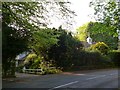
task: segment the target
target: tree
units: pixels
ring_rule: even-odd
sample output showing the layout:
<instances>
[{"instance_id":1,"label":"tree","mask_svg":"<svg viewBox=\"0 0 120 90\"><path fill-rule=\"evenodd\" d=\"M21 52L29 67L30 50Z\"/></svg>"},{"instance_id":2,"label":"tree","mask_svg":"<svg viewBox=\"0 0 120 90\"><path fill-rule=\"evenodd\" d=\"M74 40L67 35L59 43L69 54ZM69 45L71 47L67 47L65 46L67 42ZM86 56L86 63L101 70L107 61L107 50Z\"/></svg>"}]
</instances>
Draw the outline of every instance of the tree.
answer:
<instances>
[{"instance_id":1,"label":"tree","mask_svg":"<svg viewBox=\"0 0 120 90\"><path fill-rule=\"evenodd\" d=\"M82 41L86 41L86 40L88 36L88 32L87 27L88 27L88 23L87 23L83 25L78 28L77 29L77 33L76 38L77 36L78 40Z\"/></svg>"},{"instance_id":2,"label":"tree","mask_svg":"<svg viewBox=\"0 0 120 90\"><path fill-rule=\"evenodd\" d=\"M107 32L107 31L111 31L114 30L114 26L108 26L105 24L98 22L91 22L87 23L77 29L78 30L78 34L76 36L79 40L84 41L86 41L87 36L91 35L89 36L91 37L93 42L103 42L107 44L111 49L116 49L117 47L117 37L114 37L114 34L111 34L111 32Z\"/></svg>"},{"instance_id":3,"label":"tree","mask_svg":"<svg viewBox=\"0 0 120 90\"><path fill-rule=\"evenodd\" d=\"M27 50L27 44L28 36L23 37L21 36L20 35L15 28L9 27L4 23L2 23L2 31L3 29L2 34L2 70L3 68L2 72L4 77L9 76L10 76L14 75L15 69L15 59L16 55L20 54L19 53L24 51Z\"/></svg>"},{"instance_id":4,"label":"tree","mask_svg":"<svg viewBox=\"0 0 120 90\"><path fill-rule=\"evenodd\" d=\"M58 40L57 38L59 37L59 32L55 30L57 29L52 28L54 29L48 28L41 28L40 30L32 32L32 38L30 43L29 44L29 48L32 49L33 53L28 55L28 56L25 61L26 62L28 63L25 63L25 66L28 68L33 68L31 69L36 68L41 68L43 71L44 73L44 69L46 73L49 68L49 66L53 65L53 64L49 58L48 57L48 52L51 47L56 44L57 44ZM35 58L34 56L35 54Z\"/></svg>"},{"instance_id":5,"label":"tree","mask_svg":"<svg viewBox=\"0 0 120 90\"><path fill-rule=\"evenodd\" d=\"M63 19L63 20L66 19L70 19L65 21L65 22L70 23L69 20L74 17L75 13L73 11L72 12L68 6L69 2L62 2L53 0L49 2L45 0L46 1L32 2L8 2L10 3L6 2L2 2L2 15L6 16L6 18L4 17L5 18L4 21L5 22L8 24L16 26L20 28L26 28L30 30L34 26L44 26L44 27L52 23L51 17L53 19L52 17L54 16L54 18ZM35 29L34 27L33 31ZM56 14L57 12L57 16Z\"/></svg>"},{"instance_id":6,"label":"tree","mask_svg":"<svg viewBox=\"0 0 120 90\"><path fill-rule=\"evenodd\" d=\"M117 34L116 30L119 29L120 31L120 23L119 25L120 19L119 20L120 12L119 14L120 10L120 7L119 9L120 2L118 1L117 3L116 0L110 0L106 1L108 0L104 1L98 0L93 0L90 4L90 6L94 8L95 12L94 14L97 21L101 22L102 23L107 25L108 26L112 26L115 28L108 30L110 31L105 31L111 33L111 35L114 34L112 35L117 36Z\"/></svg>"},{"instance_id":7,"label":"tree","mask_svg":"<svg viewBox=\"0 0 120 90\"><path fill-rule=\"evenodd\" d=\"M37 31L33 32L31 42L29 46L38 56L41 55L45 58L46 58L47 51L52 45L57 44L58 40L57 38L59 35L59 33L57 33L53 30L55 29L46 28L45 29L41 29Z\"/></svg>"},{"instance_id":8,"label":"tree","mask_svg":"<svg viewBox=\"0 0 120 90\"><path fill-rule=\"evenodd\" d=\"M117 37L114 37L114 34L110 34L112 33L108 31L111 31L115 28L112 26L108 26L105 24L98 22L90 22L87 27L88 31L90 34L90 35L93 40L93 42L103 42L107 44L110 48L111 49L116 49L117 47Z\"/></svg>"},{"instance_id":9,"label":"tree","mask_svg":"<svg viewBox=\"0 0 120 90\"><path fill-rule=\"evenodd\" d=\"M53 10L53 13L57 8L59 11L59 15L61 15L67 18L68 17L73 15L74 17L74 12L73 12L67 8L67 5L64 5L68 2L49 2L43 1L45 2L39 1L41 2L6 2L2 2L2 24L3 38L2 42L3 40L2 46L3 44L3 59L2 57L3 65L3 76L14 75L14 69L10 67L12 66L15 67L15 63L12 64L12 62L15 62L15 60L13 60L17 54L18 54L27 49L29 43L32 39L32 38L36 37L36 40L40 41L39 40L37 37L39 35L41 35L41 37L46 38L47 34L50 35L43 30L41 32L41 34L36 31L38 31L42 29L39 28L43 27L47 27L47 25L51 23L48 22L50 22L48 17L50 17L48 9L49 10ZM41 46L45 45L45 44L49 46L49 41L47 41L42 43L41 42ZM56 7L58 6L59 8ZM52 8L54 9L49 9ZM13 52L15 53L10 53ZM50 40L49 38L48 40ZM52 6L49 6L50 5ZM8 65L10 66L7 66Z\"/></svg>"},{"instance_id":10,"label":"tree","mask_svg":"<svg viewBox=\"0 0 120 90\"><path fill-rule=\"evenodd\" d=\"M73 64L74 60L73 62L73 57L74 57L77 51L81 50L83 46L79 40L78 40L74 37L73 37L71 33L66 31L63 29L61 28L63 27L58 27L60 28L56 31L59 31L60 34L58 38L59 41L57 42L58 43L50 47L50 49L48 51L48 55L49 59L54 61L57 67L60 67L64 69L69 68L71 68Z\"/></svg>"}]
</instances>

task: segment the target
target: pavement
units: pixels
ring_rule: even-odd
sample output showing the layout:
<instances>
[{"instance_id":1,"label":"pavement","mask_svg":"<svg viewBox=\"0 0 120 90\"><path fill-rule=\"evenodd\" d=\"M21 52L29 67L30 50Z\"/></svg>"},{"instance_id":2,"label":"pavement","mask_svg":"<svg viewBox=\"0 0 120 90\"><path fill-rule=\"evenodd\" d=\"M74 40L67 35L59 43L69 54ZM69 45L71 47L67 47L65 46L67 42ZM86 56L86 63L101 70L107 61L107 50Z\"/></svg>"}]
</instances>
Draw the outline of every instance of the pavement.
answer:
<instances>
[{"instance_id":1,"label":"pavement","mask_svg":"<svg viewBox=\"0 0 120 90\"><path fill-rule=\"evenodd\" d=\"M117 69L102 69L100 70L91 70L83 71L69 72L65 72L58 74L41 75L26 74L20 73L16 73L16 78L3 79L2 82L2 86L3 90L6 88L12 88L11 90L14 88L16 90L15 88L27 88L25 89L30 88L47 88L47 90L55 90L60 88L64 88L66 90L77 88L79 89L82 88L110 88L108 89L113 88L118 88L120 86L118 82L119 77L120 77L118 72L120 71Z\"/></svg>"}]
</instances>

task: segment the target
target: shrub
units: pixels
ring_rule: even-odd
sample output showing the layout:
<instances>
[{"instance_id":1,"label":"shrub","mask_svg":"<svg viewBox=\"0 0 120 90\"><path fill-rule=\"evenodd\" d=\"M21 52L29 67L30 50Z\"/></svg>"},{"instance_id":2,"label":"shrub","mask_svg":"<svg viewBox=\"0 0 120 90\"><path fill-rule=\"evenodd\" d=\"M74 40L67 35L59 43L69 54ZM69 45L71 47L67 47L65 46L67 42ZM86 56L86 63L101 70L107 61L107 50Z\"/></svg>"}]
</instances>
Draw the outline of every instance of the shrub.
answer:
<instances>
[{"instance_id":1,"label":"shrub","mask_svg":"<svg viewBox=\"0 0 120 90\"><path fill-rule=\"evenodd\" d=\"M106 55L102 55L101 53L96 50L94 51L84 51L77 53L79 54L74 55L73 60L72 58L73 62L71 62L75 65L71 68L82 69L83 66L83 69L89 69L104 68L113 67L114 66L113 61L112 63L110 57Z\"/></svg>"},{"instance_id":2,"label":"shrub","mask_svg":"<svg viewBox=\"0 0 120 90\"><path fill-rule=\"evenodd\" d=\"M22 73L23 71L24 64L22 64L17 67L16 68L16 72Z\"/></svg>"},{"instance_id":3,"label":"shrub","mask_svg":"<svg viewBox=\"0 0 120 90\"><path fill-rule=\"evenodd\" d=\"M112 61L115 65L115 66L120 67L120 60L119 62L120 58L120 50L113 50L109 52L109 55Z\"/></svg>"},{"instance_id":4,"label":"shrub","mask_svg":"<svg viewBox=\"0 0 120 90\"><path fill-rule=\"evenodd\" d=\"M37 55L34 53L32 53L28 55L25 59L24 64L30 63L28 62L35 60L33 59L37 58Z\"/></svg>"},{"instance_id":5,"label":"shrub","mask_svg":"<svg viewBox=\"0 0 120 90\"><path fill-rule=\"evenodd\" d=\"M74 65L81 66L88 66L97 65L102 61L102 57L100 53L98 52L89 52L81 51L83 52L79 52L78 55L75 56L75 54L73 58L74 64Z\"/></svg>"},{"instance_id":6,"label":"shrub","mask_svg":"<svg viewBox=\"0 0 120 90\"><path fill-rule=\"evenodd\" d=\"M107 54L109 50L109 46L103 42L99 42L95 44L90 47L90 50L97 51L104 55L106 55Z\"/></svg>"},{"instance_id":7,"label":"shrub","mask_svg":"<svg viewBox=\"0 0 120 90\"><path fill-rule=\"evenodd\" d=\"M47 70L46 71L47 74L51 74L60 73L62 71L59 69L54 68L50 69L50 68Z\"/></svg>"},{"instance_id":8,"label":"shrub","mask_svg":"<svg viewBox=\"0 0 120 90\"><path fill-rule=\"evenodd\" d=\"M48 74L54 74L62 72L62 70L55 67L50 67L48 68L44 68L42 72L43 75Z\"/></svg>"}]
</instances>

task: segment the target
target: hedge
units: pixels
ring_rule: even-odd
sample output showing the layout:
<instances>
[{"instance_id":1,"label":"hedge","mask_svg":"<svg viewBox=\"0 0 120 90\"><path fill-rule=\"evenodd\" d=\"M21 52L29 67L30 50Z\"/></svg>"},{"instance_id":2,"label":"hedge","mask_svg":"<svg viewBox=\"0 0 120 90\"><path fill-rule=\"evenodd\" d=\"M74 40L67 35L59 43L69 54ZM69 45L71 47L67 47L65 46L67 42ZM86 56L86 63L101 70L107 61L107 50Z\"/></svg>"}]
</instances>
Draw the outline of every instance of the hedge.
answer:
<instances>
[{"instance_id":1,"label":"hedge","mask_svg":"<svg viewBox=\"0 0 120 90\"><path fill-rule=\"evenodd\" d=\"M110 55L111 61L116 65L114 66L120 67L120 50L113 50L109 52L109 57Z\"/></svg>"}]
</instances>

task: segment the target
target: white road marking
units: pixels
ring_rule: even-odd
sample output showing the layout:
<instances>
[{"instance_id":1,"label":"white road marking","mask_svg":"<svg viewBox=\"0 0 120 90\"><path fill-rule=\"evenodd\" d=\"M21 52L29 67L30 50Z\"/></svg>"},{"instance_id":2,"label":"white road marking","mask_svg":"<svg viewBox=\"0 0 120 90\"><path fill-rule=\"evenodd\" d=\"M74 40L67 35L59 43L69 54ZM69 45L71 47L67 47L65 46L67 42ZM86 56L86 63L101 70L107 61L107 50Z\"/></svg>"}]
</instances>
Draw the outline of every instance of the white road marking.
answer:
<instances>
[{"instance_id":1,"label":"white road marking","mask_svg":"<svg viewBox=\"0 0 120 90\"><path fill-rule=\"evenodd\" d=\"M101 76L92 77L85 80L89 80L97 78L104 77L108 75L99 75ZM115 75L119 73L115 73L113 74L108 74L111 75Z\"/></svg>"},{"instance_id":2,"label":"white road marking","mask_svg":"<svg viewBox=\"0 0 120 90\"><path fill-rule=\"evenodd\" d=\"M78 81L73 81L75 82L71 82L63 85L57 86L51 89L48 90L51 90L63 87L69 85L74 84L80 82ZM85 79L87 80L91 80L97 78L99 78L107 76L108 75L102 75L98 76ZM116 73L112 74L108 74L111 75L115 75ZM79 75L85 75L83 74L76 74ZM90 75L93 76L95 75Z\"/></svg>"},{"instance_id":3,"label":"white road marking","mask_svg":"<svg viewBox=\"0 0 120 90\"><path fill-rule=\"evenodd\" d=\"M109 75L113 75L115 74L111 74Z\"/></svg>"},{"instance_id":4,"label":"white road marking","mask_svg":"<svg viewBox=\"0 0 120 90\"><path fill-rule=\"evenodd\" d=\"M115 74L109 74L111 75L115 75L119 73L113 73Z\"/></svg>"},{"instance_id":5,"label":"white road marking","mask_svg":"<svg viewBox=\"0 0 120 90\"><path fill-rule=\"evenodd\" d=\"M107 75L103 75L99 76L88 78L85 80L89 80L102 77L105 77Z\"/></svg>"},{"instance_id":6,"label":"white road marking","mask_svg":"<svg viewBox=\"0 0 120 90\"><path fill-rule=\"evenodd\" d=\"M72 82L62 85L55 87L52 89L51 90L58 88L59 88L69 85L76 83L80 82L79 81L76 81Z\"/></svg>"}]
</instances>

